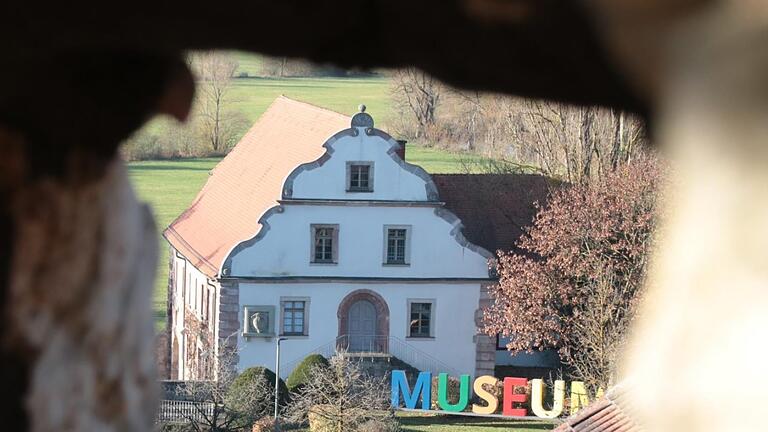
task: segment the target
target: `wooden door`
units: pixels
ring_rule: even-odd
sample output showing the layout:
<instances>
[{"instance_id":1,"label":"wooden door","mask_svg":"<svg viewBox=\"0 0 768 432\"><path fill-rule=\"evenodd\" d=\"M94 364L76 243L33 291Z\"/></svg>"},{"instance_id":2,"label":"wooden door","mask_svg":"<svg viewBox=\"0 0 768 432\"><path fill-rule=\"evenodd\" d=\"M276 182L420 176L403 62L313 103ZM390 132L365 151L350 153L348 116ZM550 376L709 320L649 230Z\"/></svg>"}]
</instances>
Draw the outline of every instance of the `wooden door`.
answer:
<instances>
[{"instance_id":1,"label":"wooden door","mask_svg":"<svg viewBox=\"0 0 768 432\"><path fill-rule=\"evenodd\" d=\"M376 340L375 341L377 315L375 307L372 303L366 300L361 300L354 303L349 309L348 324L348 346L350 352L375 352Z\"/></svg>"}]
</instances>

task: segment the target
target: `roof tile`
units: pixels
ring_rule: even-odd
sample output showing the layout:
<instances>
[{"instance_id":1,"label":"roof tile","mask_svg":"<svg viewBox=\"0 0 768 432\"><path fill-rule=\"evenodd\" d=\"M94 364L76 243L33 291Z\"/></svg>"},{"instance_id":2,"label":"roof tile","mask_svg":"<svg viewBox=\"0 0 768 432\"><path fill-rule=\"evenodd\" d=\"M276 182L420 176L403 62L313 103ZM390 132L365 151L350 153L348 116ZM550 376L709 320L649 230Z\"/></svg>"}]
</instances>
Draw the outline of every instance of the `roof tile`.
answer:
<instances>
[{"instance_id":1,"label":"roof tile","mask_svg":"<svg viewBox=\"0 0 768 432\"><path fill-rule=\"evenodd\" d=\"M277 200L281 198L283 183L288 174L300 164L313 161L322 156L325 151L322 145L331 135L350 126L351 117L281 96L277 98L234 148L214 169L210 177L189 208L176 219L164 232L165 238L197 268L210 277L216 276L226 256L235 245L254 236L262 227L257 222L264 212L277 204Z\"/></svg>"}]
</instances>

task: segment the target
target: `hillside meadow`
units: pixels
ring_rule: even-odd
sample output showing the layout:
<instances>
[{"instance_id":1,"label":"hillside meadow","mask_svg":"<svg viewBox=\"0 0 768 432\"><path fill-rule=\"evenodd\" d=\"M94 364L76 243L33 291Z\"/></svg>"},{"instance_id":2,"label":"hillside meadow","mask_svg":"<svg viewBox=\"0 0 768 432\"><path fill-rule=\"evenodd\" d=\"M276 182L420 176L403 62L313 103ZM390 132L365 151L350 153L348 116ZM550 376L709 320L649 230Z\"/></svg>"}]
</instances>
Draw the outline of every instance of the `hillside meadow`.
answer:
<instances>
[{"instance_id":1,"label":"hillside meadow","mask_svg":"<svg viewBox=\"0 0 768 432\"><path fill-rule=\"evenodd\" d=\"M270 78L261 76L262 56L238 52L232 54L239 64L231 90L227 96L228 103L243 114L248 121L252 123L261 115L275 98L282 95L320 106L344 114L353 115L360 104L366 105L367 111L373 115L379 126L385 125L393 113L390 94L390 79L384 75L378 76L349 78L333 77L314 77Z\"/></svg>"}]
</instances>

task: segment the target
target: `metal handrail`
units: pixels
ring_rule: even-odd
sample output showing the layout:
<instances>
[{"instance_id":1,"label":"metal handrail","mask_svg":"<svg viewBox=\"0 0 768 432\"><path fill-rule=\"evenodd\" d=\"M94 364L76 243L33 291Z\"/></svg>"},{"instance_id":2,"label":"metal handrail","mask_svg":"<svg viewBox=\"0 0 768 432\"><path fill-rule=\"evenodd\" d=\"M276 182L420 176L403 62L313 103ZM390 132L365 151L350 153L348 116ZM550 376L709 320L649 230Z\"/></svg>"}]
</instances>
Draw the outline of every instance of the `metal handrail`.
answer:
<instances>
[{"instance_id":1,"label":"metal handrail","mask_svg":"<svg viewBox=\"0 0 768 432\"><path fill-rule=\"evenodd\" d=\"M319 354L327 358L337 353L342 352L363 357L381 357L392 356L404 362L421 371L428 371L434 374L444 372L454 376L461 375L458 371L435 357L394 336L366 335L355 335L353 339L348 335L341 335L334 340L320 346L306 353L302 356L288 363L282 369L285 377L307 356L313 354Z\"/></svg>"},{"instance_id":2,"label":"metal handrail","mask_svg":"<svg viewBox=\"0 0 768 432\"><path fill-rule=\"evenodd\" d=\"M202 421L213 416L214 404L210 403L190 401L166 400L161 400L156 419L156 423L186 423L192 420L198 421Z\"/></svg>"}]
</instances>

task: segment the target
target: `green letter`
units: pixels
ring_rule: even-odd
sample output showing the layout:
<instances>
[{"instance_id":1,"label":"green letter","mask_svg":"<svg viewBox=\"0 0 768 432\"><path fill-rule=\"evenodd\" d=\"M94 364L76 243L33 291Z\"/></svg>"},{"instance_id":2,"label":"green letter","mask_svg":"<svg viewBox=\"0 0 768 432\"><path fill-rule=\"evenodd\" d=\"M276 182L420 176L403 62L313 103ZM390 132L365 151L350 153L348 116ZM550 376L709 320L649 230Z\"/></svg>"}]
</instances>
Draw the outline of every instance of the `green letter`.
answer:
<instances>
[{"instance_id":1,"label":"green letter","mask_svg":"<svg viewBox=\"0 0 768 432\"><path fill-rule=\"evenodd\" d=\"M450 404L447 397L448 389L448 377L447 373L440 373L438 381L438 401L439 405L443 410L451 412L459 412L464 410L468 404L470 388L470 375L461 375L460 380L459 401L454 405Z\"/></svg>"}]
</instances>

